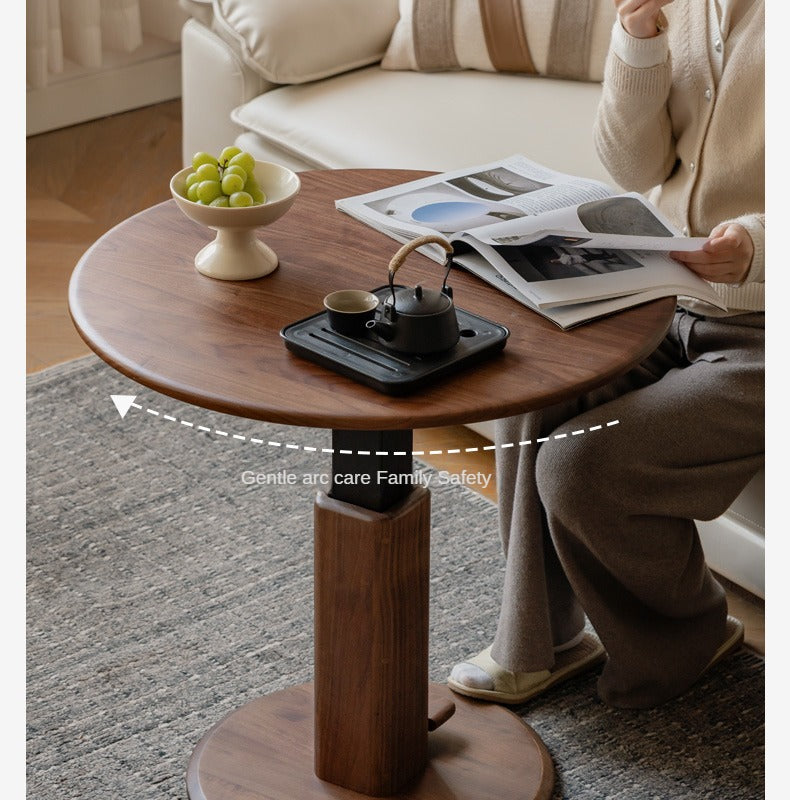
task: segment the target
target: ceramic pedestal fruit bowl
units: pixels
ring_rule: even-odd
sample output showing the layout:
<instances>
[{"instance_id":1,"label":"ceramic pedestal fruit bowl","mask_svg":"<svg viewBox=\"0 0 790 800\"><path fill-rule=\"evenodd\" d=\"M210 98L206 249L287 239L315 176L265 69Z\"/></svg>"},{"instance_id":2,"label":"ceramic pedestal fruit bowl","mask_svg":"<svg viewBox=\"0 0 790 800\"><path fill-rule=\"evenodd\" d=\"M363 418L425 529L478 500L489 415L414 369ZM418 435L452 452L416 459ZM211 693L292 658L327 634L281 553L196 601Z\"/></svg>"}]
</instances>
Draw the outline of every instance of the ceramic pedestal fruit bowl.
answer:
<instances>
[{"instance_id":1,"label":"ceramic pedestal fruit bowl","mask_svg":"<svg viewBox=\"0 0 790 800\"><path fill-rule=\"evenodd\" d=\"M257 229L272 223L288 211L299 193L300 183L298 176L291 170L275 163L251 160L255 198L241 190L227 194L216 186L237 189L233 181L221 180L233 172L228 170L230 159L215 159L205 154L195 154L208 158L203 163L218 169L220 180L215 182L212 175L202 181L203 176L192 177L197 171L195 164L176 173L170 181L171 193L182 212L190 219L217 231L216 239L200 250L195 257L195 268L208 277L225 280L248 280L262 277L274 271L278 265L278 257L272 249L257 237ZM204 202L187 198L193 184L199 188L203 183L201 194ZM249 177L248 170L237 173L244 176L245 184ZM197 198L197 189L192 187L191 196Z\"/></svg>"}]
</instances>

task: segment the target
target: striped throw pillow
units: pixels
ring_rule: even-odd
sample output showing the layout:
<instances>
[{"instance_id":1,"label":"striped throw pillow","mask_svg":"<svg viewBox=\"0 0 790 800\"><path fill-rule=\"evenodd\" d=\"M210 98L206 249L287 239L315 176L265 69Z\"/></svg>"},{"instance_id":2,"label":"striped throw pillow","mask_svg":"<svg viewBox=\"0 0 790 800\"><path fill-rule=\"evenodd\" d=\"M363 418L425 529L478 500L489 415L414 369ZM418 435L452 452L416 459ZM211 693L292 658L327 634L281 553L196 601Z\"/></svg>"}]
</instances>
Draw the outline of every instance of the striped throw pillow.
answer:
<instances>
[{"instance_id":1,"label":"striped throw pillow","mask_svg":"<svg viewBox=\"0 0 790 800\"><path fill-rule=\"evenodd\" d=\"M616 13L613 0L400 0L400 17L382 62L382 68L396 70L437 71L465 69L533 74L579 80L600 81Z\"/></svg>"}]
</instances>

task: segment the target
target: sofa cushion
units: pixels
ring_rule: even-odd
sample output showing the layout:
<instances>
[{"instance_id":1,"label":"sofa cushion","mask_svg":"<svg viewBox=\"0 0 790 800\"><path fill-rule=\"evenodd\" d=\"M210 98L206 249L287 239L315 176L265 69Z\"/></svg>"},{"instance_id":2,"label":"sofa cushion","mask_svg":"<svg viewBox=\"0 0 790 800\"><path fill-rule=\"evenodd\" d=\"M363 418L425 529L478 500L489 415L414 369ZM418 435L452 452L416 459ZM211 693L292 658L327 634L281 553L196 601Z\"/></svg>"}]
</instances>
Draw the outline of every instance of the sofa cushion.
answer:
<instances>
[{"instance_id":1,"label":"sofa cushion","mask_svg":"<svg viewBox=\"0 0 790 800\"><path fill-rule=\"evenodd\" d=\"M381 167L446 170L484 163L518 153L565 172L611 181L595 154L592 126L601 90L599 84L517 75L468 71L464 72L423 73L381 70L377 65L310 84L280 87L264 93L231 112L233 121L255 135L262 145L254 150L261 154L278 150L287 153L308 167ZM253 140L245 136L245 146L250 147Z\"/></svg>"},{"instance_id":2,"label":"sofa cushion","mask_svg":"<svg viewBox=\"0 0 790 800\"><path fill-rule=\"evenodd\" d=\"M218 33L236 44L245 62L267 80L274 83L299 83L311 81L380 61L389 41L398 15L397 0L376 0L375 13L370 14L370 0L219 0L214 0L214 26Z\"/></svg>"},{"instance_id":3,"label":"sofa cushion","mask_svg":"<svg viewBox=\"0 0 790 800\"><path fill-rule=\"evenodd\" d=\"M571 79L600 81L616 11L611 0L449 0L399 0L400 16L382 63L383 68L429 71L461 69L531 73Z\"/></svg>"}]
</instances>

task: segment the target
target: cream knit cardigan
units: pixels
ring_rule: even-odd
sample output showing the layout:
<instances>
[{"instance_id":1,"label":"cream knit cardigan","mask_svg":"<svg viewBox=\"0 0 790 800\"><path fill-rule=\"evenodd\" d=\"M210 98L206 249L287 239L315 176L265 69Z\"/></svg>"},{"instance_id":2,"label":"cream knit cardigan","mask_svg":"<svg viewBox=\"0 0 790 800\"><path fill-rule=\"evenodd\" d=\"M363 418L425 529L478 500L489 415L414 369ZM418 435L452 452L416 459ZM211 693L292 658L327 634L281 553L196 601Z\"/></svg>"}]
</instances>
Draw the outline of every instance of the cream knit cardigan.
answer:
<instances>
[{"instance_id":1,"label":"cream knit cardigan","mask_svg":"<svg viewBox=\"0 0 790 800\"><path fill-rule=\"evenodd\" d=\"M708 53L713 37L708 34L709 3L704 0L679 0L666 7L668 45L670 54L662 64L647 68L630 67L610 50L606 65L602 98L595 127L595 141L599 156L614 179L626 190L651 192L651 199L687 235L706 236L719 222L736 221L745 226L754 242L754 256L746 280L740 285L712 284L731 313L764 310L765 196L764 1L755 2L730 31L724 43L727 61L717 88ZM680 304L713 314L722 312L706 304L688 300Z\"/></svg>"}]
</instances>

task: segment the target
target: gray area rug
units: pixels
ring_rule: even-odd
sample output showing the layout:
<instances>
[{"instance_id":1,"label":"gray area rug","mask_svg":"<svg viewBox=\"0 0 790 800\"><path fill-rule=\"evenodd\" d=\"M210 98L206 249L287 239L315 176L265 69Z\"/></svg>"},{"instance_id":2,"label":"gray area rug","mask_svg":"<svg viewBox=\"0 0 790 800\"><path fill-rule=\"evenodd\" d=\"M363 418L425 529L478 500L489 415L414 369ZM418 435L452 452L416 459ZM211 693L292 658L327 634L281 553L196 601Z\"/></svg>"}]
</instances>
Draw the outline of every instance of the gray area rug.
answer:
<instances>
[{"instance_id":1,"label":"gray area rug","mask_svg":"<svg viewBox=\"0 0 790 800\"><path fill-rule=\"evenodd\" d=\"M259 695L312 679L312 505L316 488L301 481L328 471L329 432L277 426L215 414L156 395L89 357L28 378L28 797L84 800L186 798L184 771L192 749L205 730L223 715ZM721 664L681 699L649 712L626 712L605 707L597 698L593 673L517 710L547 745L558 771L555 798L640 800L677 798L751 800L764 794L764 661L744 650ZM432 492L431 678L442 682L454 662L486 645L493 636L503 573L494 506L462 486L434 486ZM246 470L267 475L291 472L300 478L296 485L247 485L241 479ZM137 394L137 404L122 420L109 395Z\"/></svg>"}]
</instances>

